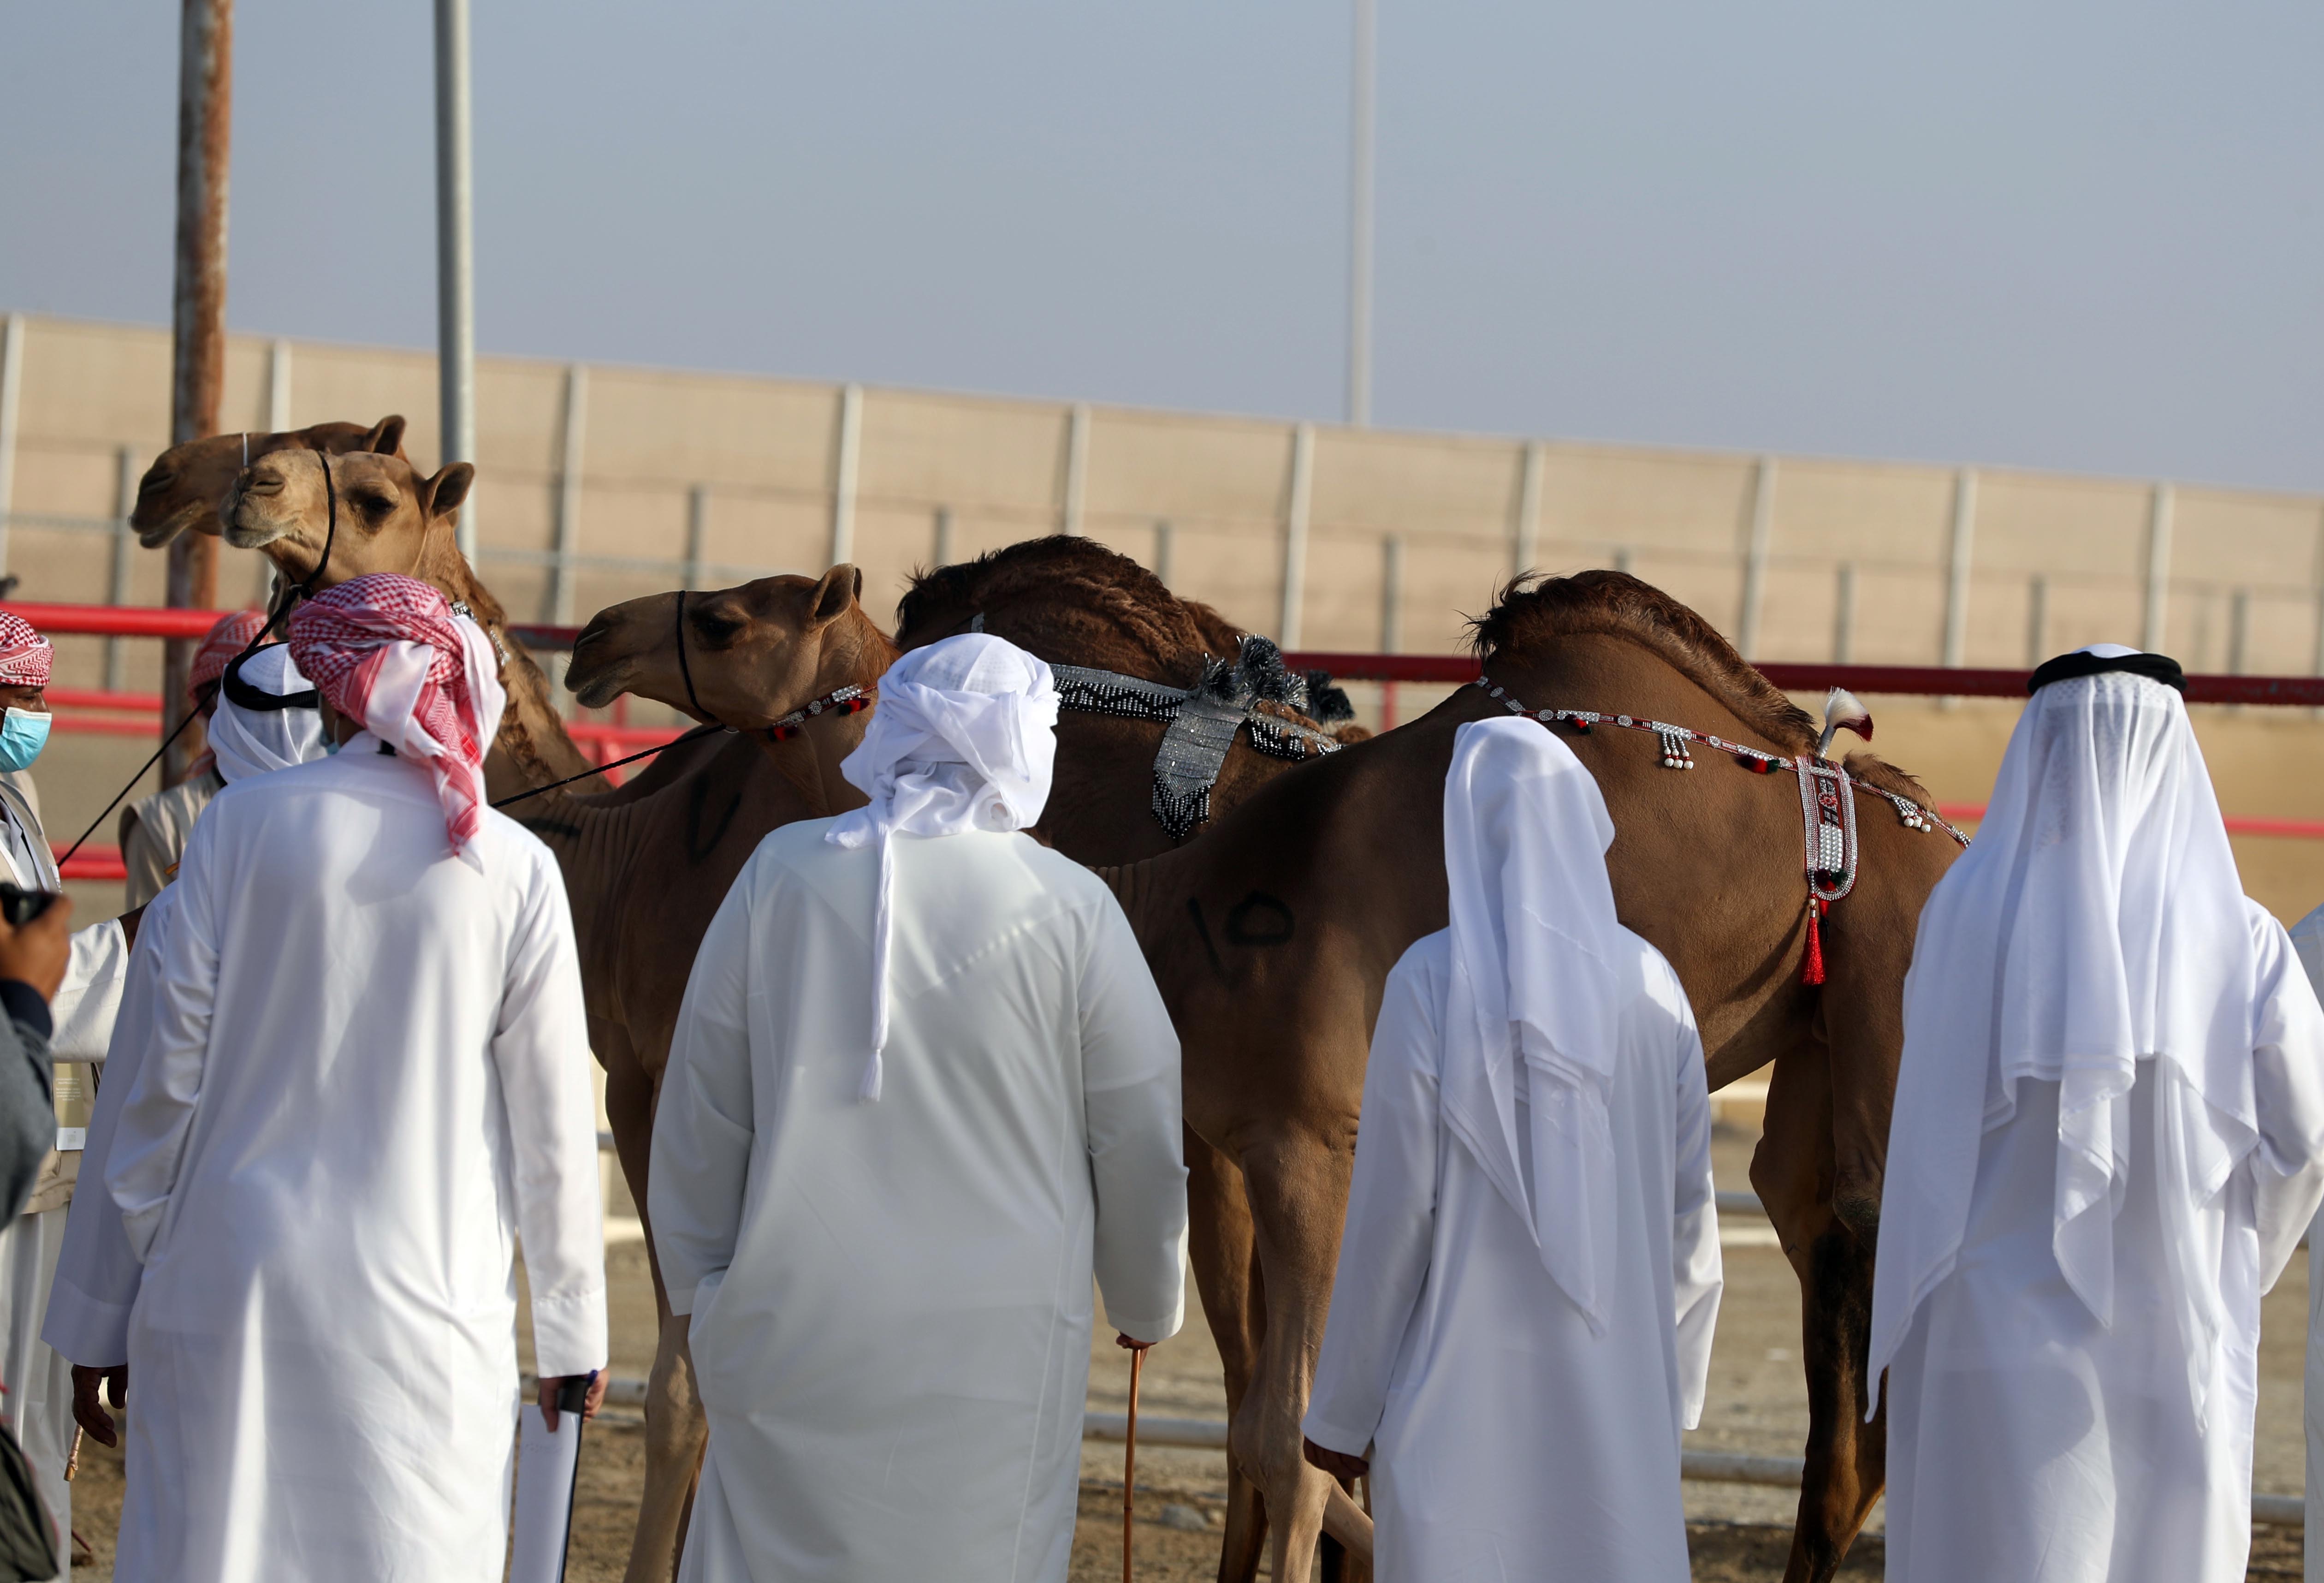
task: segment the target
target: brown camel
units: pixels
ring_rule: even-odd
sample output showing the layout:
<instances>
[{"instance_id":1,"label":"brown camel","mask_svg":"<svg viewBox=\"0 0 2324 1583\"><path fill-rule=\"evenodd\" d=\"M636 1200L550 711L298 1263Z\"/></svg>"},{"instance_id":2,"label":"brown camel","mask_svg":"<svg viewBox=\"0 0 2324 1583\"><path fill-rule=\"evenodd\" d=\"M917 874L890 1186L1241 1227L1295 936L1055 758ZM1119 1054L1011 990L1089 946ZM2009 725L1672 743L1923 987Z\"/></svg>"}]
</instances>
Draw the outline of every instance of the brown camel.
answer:
<instances>
[{"instance_id":1,"label":"brown camel","mask_svg":"<svg viewBox=\"0 0 2324 1583\"><path fill-rule=\"evenodd\" d=\"M391 415L368 427L354 422L329 422L298 430L220 434L165 449L143 476L130 521L144 548L161 548L183 531L219 535L218 505L244 468L261 457L284 450L320 451L337 455L368 452L401 457L406 421L401 415Z\"/></svg>"},{"instance_id":2,"label":"brown camel","mask_svg":"<svg viewBox=\"0 0 2324 1583\"><path fill-rule=\"evenodd\" d=\"M1302 1462L1299 1424L1327 1309L1350 1173L1369 1038L1388 972L1413 941L1447 925L1441 802L1456 727L1505 708L1480 689L1465 688L1420 719L1263 787L1190 847L1109 873L1181 1031L1189 1124L1242 1168L1254 1216L1267 1319L1253 1386L1234 1415L1231 1443L1267 1498L1277 1578L1305 1577L1322 1531L1368 1554L1370 1523L1339 1486ZM1822 927L1829 982L1803 985L1806 911L1801 797L1791 773L1752 774L1728 755L1698 746L1696 773L1673 773L1653 736L1605 724L1569 741L1599 780L1618 833L1608 857L1622 921L1665 953L1685 984L1702 1028L1712 1088L1774 1062L1766 1131L1751 1174L1802 1283L1812 1429L1789 1580L1830 1578L1883 1484L1884 1425L1864 1425L1866 1324L1887 1120L1901 1041L1901 986L1923 901L1958 850L1946 836L1908 827L1881 789L1926 806L1914 781L1867 754L1849 758L1849 770L1876 790L1857 792L1862 876ZM1485 676L1529 709L1591 709L1669 721L1786 758L1818 749L1812 724L1689 609L1630 576L1595 571L1513 586L1475 630Z\"/></svg>"},{"instance_id":3,"label":"brown camel","mask_svg":"<svg viewBox=\"0 0 2324 1583\"><path fill-rule=\"evenodd\" d=\"M838 757L860 737L861 714L835 753L818 753L811 767L794 761L799 739L769 740L764 728L808 702L875 676L895 652L858 609L836 598L837 568L820 583L782 577L685 598L683 669L678 653L678 596L671 593L632 601L600 613L577 642L568 679L585 702L599 708L624 690L750 733L793 783L823 782L828 812L860 805L862 797L835 773ZM1183 687L1201 677L1205 654L1235 653L1238 636L1213 610L1177 600L1148 570L1092 541L1059 535L1019 544L920 579L900 615L907 626L963 628L973 618L1054 663L1095 666ZM1171 839L1149 810L1158 725L1067 711L1060 720L1056 782L1038 835L1081 861L1117 863L1170 849ZM1256 1350L1258 1324L1250 1213L1232 1164L1190 1133L1187 1138L1194 1267L1233 1394L1239 1397ZM1294 764L1255 752L1240 736L1223 762L1211 806L1220 812ZM682 1501L694 1458L678 1468L657 1465L660 1442L650 1449L648 1493L640 1533L677 1521L655 1516L659 1503ZM1248 1481L1235 1481L1241 1496L1231 1504L1230 1542L1256 1560L1262 1522ZM668 1322L656 1367L690 1375L682 1325ZM807 727L835 733L841 717L825 714ZM828 632L839 621L852 624L835 646ZM877 639L879 666L864 663ZM1302 719L1291 711L1263 705L1284 718Z\"/></svg>"}]
</instances>

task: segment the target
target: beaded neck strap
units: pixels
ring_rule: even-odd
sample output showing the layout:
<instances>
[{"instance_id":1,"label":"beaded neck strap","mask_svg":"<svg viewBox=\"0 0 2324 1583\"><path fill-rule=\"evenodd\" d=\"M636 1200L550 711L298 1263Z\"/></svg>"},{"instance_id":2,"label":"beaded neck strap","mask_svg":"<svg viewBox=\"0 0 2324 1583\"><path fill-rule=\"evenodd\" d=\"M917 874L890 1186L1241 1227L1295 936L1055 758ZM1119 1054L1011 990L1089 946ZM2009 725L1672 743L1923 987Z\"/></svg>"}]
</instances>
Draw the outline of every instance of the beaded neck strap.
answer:
<instances>
[{"instance_id":1,"label":"beaded neck strap","mask_svg":"<svg viewBox=\"0 0 2324 1583\"><path fill-rule=\"evenodd\" d=\"M769 742L786 741L798 736L809 720L829 713L844 716L862 712L872 708L873 701L869 689L851 683L813 699L764 728Z\"/></svg>"},{"instance_id":2,"label":"beaded neck strap","mask_svg":"<svg viewBox=\"0 0 2324 1583\"><path fill-rule=\"evenodd\" d=\"M1655 733L1664 768L1684 771L1696 767L1690 747L1696 743L1731 757L1743 767L1761 775L1786 770L1797 776L1803 830L1803 866L1807 892L1802 984L1817 986L1827 981L1821 923L1833 905L1849 894L1858 878L1859 851L1853 793L1858 792L1888 801L1906 828L1923 833L1940 827L1964 847L1969 838L1940 816L1913 800L1852 777L1842 764L1809 753L1788 758L1712 735L1649 718L1574 709L1530 709L1481 675L1471 683L1514 714L1528 717L1549 727L1562 723L1580 736L1600 725Z\"/></svg>"},{"instance_id":3,"label":"beaded neck strap","mask_svg":"<svg viewBox=\"0 0 2324 1583\"><path fill-rule=\"evenodd\" d=\"M1566 724L1578 735L1587 734L1593 727L1605 726L1655 733L1658 739L1663 767L1689 771L1696 767L1689 745L1697 744L1728 755L1747 770L1762 774L1799 771L1799 761L1691 728L1645 717L1579 709L1532 709L1508 694L1507 690L1481 676L1471 683L1513 713L1526 716L1545 725ZM1905 796L1849 776L1847 783L1856 792L1888 801L1906 828L1923 831L1941 829L1965 847L1970 838L1932 810ZM1799 755L1812 768L1830 762L1809 755Z\"/></svg>"}]
</instances>

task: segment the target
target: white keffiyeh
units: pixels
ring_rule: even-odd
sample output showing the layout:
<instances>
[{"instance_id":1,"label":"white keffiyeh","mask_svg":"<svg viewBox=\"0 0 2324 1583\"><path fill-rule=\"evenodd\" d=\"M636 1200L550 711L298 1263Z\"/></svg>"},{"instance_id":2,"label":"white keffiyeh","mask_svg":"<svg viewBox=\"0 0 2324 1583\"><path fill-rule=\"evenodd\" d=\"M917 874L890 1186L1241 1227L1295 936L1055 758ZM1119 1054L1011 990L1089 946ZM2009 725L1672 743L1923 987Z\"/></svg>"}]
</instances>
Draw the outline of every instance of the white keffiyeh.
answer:
<instances>
[{"instance_id":1,"label":"white keffiyeh","mask_svg":"<svg viewBox=\"0 0 2324 1583\"><path fill-rule=\"evenodd\" d=\"M1620 1041L1621 984L1615 965L1626 950L1604 857L1615 832L1596 781L1566 745L1534 722L1510 717L1459 727L1443 805L1450 903L1452 979L1441 1079L1444 1120L1533 1233L1547 1273L1600 1334L1612 1285L1616 1178L1609 1102ZM1529 1116L1529 1138L1518 1137L1520 1092ZM1531 1181L1523 1167L1521 1148L1531 1153Z\"/></svg>"},{"instance_id":2,"label":"white keffiyeh","mask_svg":"<svg viewBox=\"0 0 2324 1583\"><path fill-rule=\"evenodd\" d=\"M1985 1135L2014 1117L2021 1078L2060 1084L2052 1251L2067 1285L2103 1326L2115 1316L2114 1220L2124 1204L2133 1145L2131 1095L2140 1060L2153 1060L2158 1080L2153 1153L2164 1234L2184 1275L2174 1292L2198 1418L2224 1316L2216 1281L2197 1269L2195 1220L2259 1137L2253 1077L2255 949L2238 873L2206 767L2180 694L2145 677L2114 671L2048 684L2034 696L2015 730L1976 841L1941 881L1923 909L1904 993L1904 1040L1886 1170L1869 1356L1876 1378L1904 1343L1916 1310L1953 1268L1967 1226Z\"/></svg>"},{"instance_id":3,"label":"white keffiyeh","mask_svg":"<svg viewBox=\"0 0 2324 1583\"><path fill-rule=\"evenodd\" d=\"M861 1092L866 1101L879 1098L889 1023L887 987L894 836L942 837L973 831L1017 831L1038 821L1050 792L1059 701L1047 664L1000 637L972 632L905 653L881 676L876 709L860 746L840 766L845 778L870 796L870 804L837 819L825 838L844 848L876 844L879 864L874 921L871 1050Z\"/></svg>"}]
</instances>

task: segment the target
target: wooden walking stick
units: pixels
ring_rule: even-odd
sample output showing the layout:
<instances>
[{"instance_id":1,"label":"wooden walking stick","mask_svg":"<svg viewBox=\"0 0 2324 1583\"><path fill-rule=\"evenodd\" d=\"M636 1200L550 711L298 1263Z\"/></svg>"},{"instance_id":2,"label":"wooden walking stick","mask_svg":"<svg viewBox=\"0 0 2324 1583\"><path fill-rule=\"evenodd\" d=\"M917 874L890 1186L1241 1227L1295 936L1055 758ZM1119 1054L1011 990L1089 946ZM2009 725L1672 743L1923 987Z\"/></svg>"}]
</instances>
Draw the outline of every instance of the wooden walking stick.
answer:
<instances>
[{"instance_id":1,"label":"wooden walking stick","mask_svg":"<svg viewBox=\"0 0 2324 1583\"><path fill-rule=\"evenodd\" d=\"M1123 1583L1132 1583L1134 1475L1137 1424L1139 1387L1145 1347L1133 1348L1127 1423L1124 1485Z\"/></svg>"}]
</instances>

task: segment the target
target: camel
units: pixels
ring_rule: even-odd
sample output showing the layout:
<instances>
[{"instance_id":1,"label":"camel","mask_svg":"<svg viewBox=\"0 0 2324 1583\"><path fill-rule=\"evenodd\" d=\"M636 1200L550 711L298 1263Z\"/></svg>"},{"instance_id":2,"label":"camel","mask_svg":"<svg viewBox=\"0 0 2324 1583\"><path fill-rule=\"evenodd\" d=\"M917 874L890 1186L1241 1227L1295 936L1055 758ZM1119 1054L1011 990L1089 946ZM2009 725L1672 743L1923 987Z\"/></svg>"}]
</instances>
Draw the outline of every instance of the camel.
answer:
<instances>
[{"instance_id":1,"label":"camel","mask_svg":"<svg viewBox=\"0 0 2324 1583\"><path fill-rule=\"evenodd\" d=\"M145 549L161 548L183 532L219 535L217 507L241 471L259 458L285 449L342 455L364 452L401 457L406 420L392 414L368 427L354 422L328 422L297 430L221 434L176 446L163 451L143 476L129 523Z\"/></svg>"},{"instance_id":2,"label":"camel","mask_svg":"<svg viewBox=\"0 0 2324 1583\"><path fill-rule=\"evenodd\" d=\"M1104 872L1135 927L1183 1040L1188 1125L1241 1168L1253 1213L1266 1319L1253 1381L1233 1417L1231 1446L1266 1498L1276 1578L1305 1578L1323 1533L1368 1557L1370 1523L1339 1485L1303 1463L1299 1424L1327 1309L1350 1176L1370 1033L1388 971L1413 941L1447 925L1441 801L1457 727L1513 707L1599 710L1682 725L1783 761L1820 751L1813 725L1690 609L1625 573L1591 571L1511 586L1474 630L1484 674L1505 696L1467 686L1420 719L1263 786L1186 848ZM1673 773L1656 740L1609 720L1582 733L1554 725L1599 780L1618 832L1608 858L1622 921L1669 957L1694 1004L1714 1089L1773 1062L1767 1125L1751 1174L1803 1288L1804 1354L1813 1418L1788 1583L1830 1578L1883 1484L1885 1421L1864 1422L1870 1281L1888 1116L1902 1037L1901 987L1922 903L1959 848L1926 826L1927 796L1910 777L1867 754L1854 754L1861 878L1821 925L1828 982L1803 984L1808 920L1800 790L1790 773L1748 774L1744 754L1698 749L1699 773Z\"/></svg>"},{"instance_id":3,"label":"camel","mask_svg":"<svg viewBox=\"0 0 2324 1583\"><path fill-rule=\"evenodd\" d=\"M585 703L600 708L625 691L748 733L794 784L823 783L829 812L861 805L862 795L837 780L838 752L818 750L811 765L797 761L801 745L845 719L856 725L840 742L852 749L865 717L826 714L807 720L803 737L771 737L766 730L808 702L876 676L895 652L834 580L853 569L841 566L818 581L787 576L685 597L682 629L678 594L654 595L601 611L576 643L568 680ZM964 628L973 617L1053 663L1099 666L1183 687L1201 677L1205 654L1234 653L1240 636L1210 607L1179 601L1139 564L1086 539L1059 535L1010 546L967 565L924 574L899 613L905 626ZM1158 726L1068 710L1059 720L1056 781L1038 836L1084 862L1126 862L1172 848L1172 839L1149 810ZM1187 1138L1193 1262L1233 1393L1239 1396L1258 1346L1250 1217L1233 1166L1191 1132ZM1254 752L1243 733L1228 752L1212 797L1213 818L1295 764ZM640 1532L676 1528L657 1508L682 1502L695 1456L678 1467L659 1464L680 1448L657 1440L650 1448L648 1489ZM1256 1561L1264 1523L1251 1485L1238 1478L1230 1513L1229 1548ZM655 1391L666 1368L691 1381L682 1325L669 1322L657 1270L657 1298L665 1319ZM1288 708L1261 706L1288 720L1303 719ZM878 666L865 662L877 640Z\"/></svg>"},{"instance_id":4,"label":"camel","mask_svg":"<svg viewBox=\"0 0 2324 1583\"><path fill-rule=\"evenodd\" d=\"M424 477L391 445L401 436L401 420L391 418L374 427L371 445L341 452L284 444L261 455L233 475L208 515L187 505L164 505L211 465L198 457L174 476L181 481L155 491L159 543L180 531L218 532L229 543L267 555L284 583L317 582L316 591L367 573L393 572L420 578L465 606L491 636L501 659L509 704L486 767L487 792L495 798L588 770L594 762L570 740L551 701L547 678L522 648L507 638L504 608L476 578L456 543L456 514L473 482L474 468L461 462ZM332 534L322 470L327 460L337 499L337 532ZM177 456L221 443L216 439L167 453L146 476L150 483ZM353 430L352 424L319 426L324 430Z\"/></svg>"}]
</instances>

